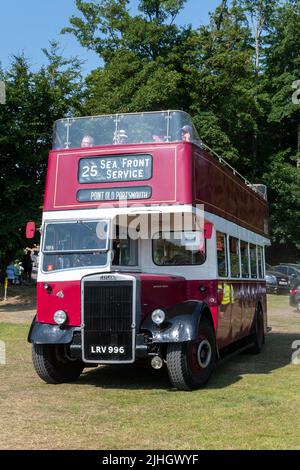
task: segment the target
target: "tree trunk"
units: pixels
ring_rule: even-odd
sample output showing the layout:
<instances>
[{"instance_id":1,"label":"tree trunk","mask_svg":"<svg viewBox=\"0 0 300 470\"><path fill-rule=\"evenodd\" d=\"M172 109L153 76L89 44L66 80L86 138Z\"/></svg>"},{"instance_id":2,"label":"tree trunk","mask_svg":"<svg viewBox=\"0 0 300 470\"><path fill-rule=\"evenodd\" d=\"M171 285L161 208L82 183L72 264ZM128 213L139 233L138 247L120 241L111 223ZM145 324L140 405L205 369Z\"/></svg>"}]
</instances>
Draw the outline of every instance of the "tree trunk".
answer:
<instances>
[{"instance_id":1,"label":"tree trunk","mask_svg":"<svg viewBox=\"0 0 300 470\"><path fill-rule=\"evenodd\" d=\"M297 150L299 156L300 153L300 120L298 121L297 134ZM300 168L300 158L298 158L297 161L297 168Z\"/></svg>"}]
</instances>

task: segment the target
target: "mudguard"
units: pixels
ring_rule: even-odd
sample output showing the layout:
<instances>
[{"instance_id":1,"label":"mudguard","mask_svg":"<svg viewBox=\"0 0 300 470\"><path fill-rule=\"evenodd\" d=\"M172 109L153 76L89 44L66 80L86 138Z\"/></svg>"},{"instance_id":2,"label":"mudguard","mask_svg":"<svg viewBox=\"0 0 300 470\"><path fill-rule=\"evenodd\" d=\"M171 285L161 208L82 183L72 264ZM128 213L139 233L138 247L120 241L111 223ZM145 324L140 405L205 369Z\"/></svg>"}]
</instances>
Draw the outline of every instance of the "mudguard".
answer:
<instances>
[{"instance_id":1,"label":"mudguard","mask_svg":"<svg viewBox=\"0 0 300 470\"><path fill-rule=\"evenodd\" d=\"M72 342L73 336L74 331L79 329L76 327L66 326L62 328L57 325L51 325L49 324L36 322L34 318L30 330L28 334L28 342L36 344L68 344Z\"/></svg>"},{"instance_id":2,"label":"mudguard","mask_svg":"<svg viewBox=\"0 0 300 470\"><path fill-rule=\"evenodd\" d=\"M183 302L169 309L165 310L166 314L166 320L160 327L156 326L152 320L150 315L145 319L141 326L141 330L147 330L151 332L153 343L165 343L184 342L193 340L197 338L199 324L204 313L205 312L211 315L209 309L209 308L205 302L194 300L196 301L189 301Z\"/></svg>"}]
</instances>

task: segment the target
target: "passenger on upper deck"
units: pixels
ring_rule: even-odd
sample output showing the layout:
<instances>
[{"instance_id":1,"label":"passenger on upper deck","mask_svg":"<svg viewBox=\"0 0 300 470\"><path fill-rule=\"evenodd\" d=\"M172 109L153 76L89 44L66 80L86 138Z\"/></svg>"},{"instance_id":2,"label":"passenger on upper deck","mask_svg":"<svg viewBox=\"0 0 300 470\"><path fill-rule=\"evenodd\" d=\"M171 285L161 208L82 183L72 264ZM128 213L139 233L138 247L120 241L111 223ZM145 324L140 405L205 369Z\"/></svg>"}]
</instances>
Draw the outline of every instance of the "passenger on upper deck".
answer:
<instances>
[{"instance_id":1,"label":"passenger on upper deck","mask_svg":"<svg viewBox=\"0 0 300 470\"><path fill-rule=\"evenodd\" d=\"M114 144L124 144L128 143L128 137L125 130L122 129L117 132L114 133L114 140L113 138Z\"/></svg>"},{"instance_id":2,"label":"passenger on upper deck","mask_svg":"<svg viewBox=\"0 0 300 470\"><path fill-rule=\"evenodd\" d=\"M163 135L159 134L153 134L152 137L154 142L164 142L164 138Z\"/></svg>"},{"instance_id":3,"label":"passenger on upper deck","mask_svg":"<svg viewBox=\"0 0 300 470\"><path fill-rule=\"evenodd\" d=\"M186 125L181 128L181 132L182 140L186 142L191 142L192 138L192 127L188 125Z\"/></svg>"},{"instance_id":4,"label":"passenger on upper deck","mask_svg":"<svg viewBox=\"0 0 300 470\"><path fill-rule=\"evenodd\" d=\"M87 135L85 136L84 136L81 142L81 147L90 147L94 146L94 138L92 136L88 135Z\"/></svg>"}]
</instances>

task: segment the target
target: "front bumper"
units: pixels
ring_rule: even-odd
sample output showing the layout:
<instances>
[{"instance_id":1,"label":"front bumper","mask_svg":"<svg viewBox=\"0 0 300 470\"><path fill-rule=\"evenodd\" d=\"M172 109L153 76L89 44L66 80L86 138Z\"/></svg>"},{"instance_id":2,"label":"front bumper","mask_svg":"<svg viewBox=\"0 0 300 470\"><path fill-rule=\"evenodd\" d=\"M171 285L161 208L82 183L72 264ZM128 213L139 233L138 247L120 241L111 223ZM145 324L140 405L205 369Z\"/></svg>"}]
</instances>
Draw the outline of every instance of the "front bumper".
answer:
<instances>
[{"instance_id":1,"label":"front bumper","mask_svg":"<svg viewBox=\"0 0 300 470\"><path fill-rule=\"evenodd\" d=\"M40 323L33 320L28 336L28 342L35 344L69 344L72 342L74 333L79 330L80 332L80 327L66 326L59 327L61 326L45 323Z\"/></svg>"},{"instance_id":2,"label":"front bumper","mask_svg":"<svg viewBox=\"0 0 300 470\"><path fill-rule=\"evenodd\" d=\"M28 336L28 342L35 344L64 344L70 348L70 353L72 357L82 360L82 331L80 327L68 326L58 327L60 326L33 321ZM148 337L144 334L137 334L135 338L135 355L136 359L146 358L153 350L153 346L149 341ZM90 360L85 362L90 363ZM103 362L100 360L99 364Z\"/></svg>"}]
</instances>

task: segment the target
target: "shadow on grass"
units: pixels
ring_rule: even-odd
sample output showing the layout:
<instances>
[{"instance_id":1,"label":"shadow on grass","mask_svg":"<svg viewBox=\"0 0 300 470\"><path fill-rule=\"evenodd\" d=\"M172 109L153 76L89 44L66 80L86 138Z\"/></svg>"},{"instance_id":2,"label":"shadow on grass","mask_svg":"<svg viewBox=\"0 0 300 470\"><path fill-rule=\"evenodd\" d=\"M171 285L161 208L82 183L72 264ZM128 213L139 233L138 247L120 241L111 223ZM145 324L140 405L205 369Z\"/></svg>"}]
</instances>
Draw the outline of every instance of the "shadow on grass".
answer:
<instances>
[{"instance_id":1,"label":"shadow on grass","mask_svg":"<svg viewBox=\"0 0 300 470\"><path fill-rule=\"evenodd\" d=\"M96 369L85 369L84 373L76 382L76 384L88 385L92 385L103 388L128 389L169 389L170 385L166 368L165 367L158 371L153 369L150 365L149 361L139 361L131 365L107 365L95 368Z\"/></svg>"},{"instance_id":2,"label":"shadow on grass","mask_svg":"<svg viewBox=\"0 0 300 470\"><path fill-rule=\"evenodd\" d=\"M256 374L261 374L266 375L277 369L283 368L291 363L292 349L292 343L296 340L300 341L300 332L298 333L270 333L267 337L266 343L261 354L256 355L252 355L248 353L241 353L233 357L229 357L222 361L218 364L215 372L208 383L207 388L214 389L225 388L243 379L243 375ZM163 389L171 391L172 389L169 381L166 367L158 371L151 368L149 361L141 361L131 365L104 366L93 369L86 369L76 383L80 385L92 385L103 388L126 389Z\"/></svg>"}]
</instances>

